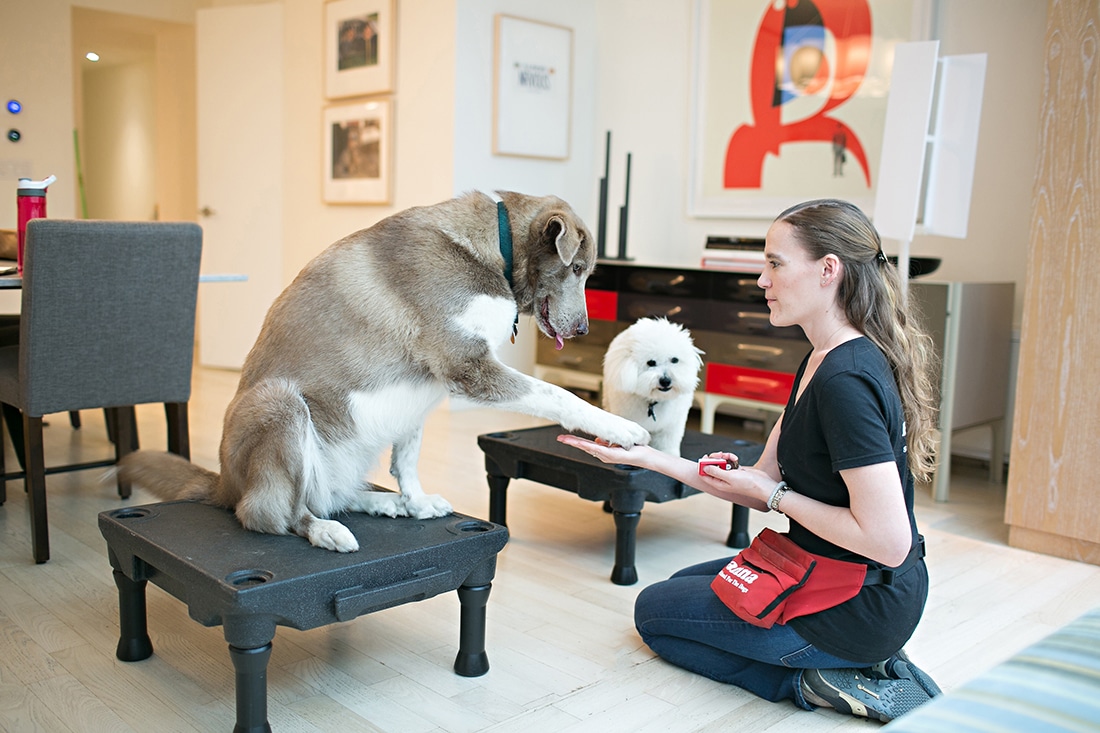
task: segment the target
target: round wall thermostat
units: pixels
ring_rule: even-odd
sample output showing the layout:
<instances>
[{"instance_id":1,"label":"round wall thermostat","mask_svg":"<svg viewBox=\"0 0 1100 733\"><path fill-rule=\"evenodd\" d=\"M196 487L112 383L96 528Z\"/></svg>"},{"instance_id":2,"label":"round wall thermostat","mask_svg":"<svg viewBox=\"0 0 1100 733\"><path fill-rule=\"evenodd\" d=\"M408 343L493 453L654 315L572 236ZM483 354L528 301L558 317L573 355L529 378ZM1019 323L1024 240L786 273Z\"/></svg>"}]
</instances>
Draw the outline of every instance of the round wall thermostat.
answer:
<instances>
[{"instance_id":1,"label":"round wall thermostat","mask_svg":"<svg viewBox=\"0 0 1100 733\"><path fill-rule=\"evenodd\" d=\"M21 138L21 134L19 130L12 128L7 133L7 138L12 142L18 142Z\"/></svg>"}]
</instances>

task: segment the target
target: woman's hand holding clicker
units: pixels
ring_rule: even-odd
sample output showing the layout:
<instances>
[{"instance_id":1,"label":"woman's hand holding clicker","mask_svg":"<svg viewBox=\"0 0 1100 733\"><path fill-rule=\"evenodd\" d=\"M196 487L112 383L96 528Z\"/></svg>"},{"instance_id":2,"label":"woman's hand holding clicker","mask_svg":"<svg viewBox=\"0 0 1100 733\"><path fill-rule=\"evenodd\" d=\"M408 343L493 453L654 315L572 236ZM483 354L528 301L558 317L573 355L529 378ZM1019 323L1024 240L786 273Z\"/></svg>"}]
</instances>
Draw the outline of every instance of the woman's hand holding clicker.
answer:
<instances>
[{"instance_id":1,"label":"woman's hand holding clicker","mask_svg":"<svg viewBox=\"0 0 1100 733\"><path fill-rule=\"evenodd\" d=\"M755 509L766 510L768 498L775 482L766 472L753 467L740 467L736 455L732 453L716 452L706 455L701 461L699 471L700 478L696 487L714 496ZM718 465L707 465L707 459L724 459L731 468L725 468Z\"/></svg>"}]
</instances>

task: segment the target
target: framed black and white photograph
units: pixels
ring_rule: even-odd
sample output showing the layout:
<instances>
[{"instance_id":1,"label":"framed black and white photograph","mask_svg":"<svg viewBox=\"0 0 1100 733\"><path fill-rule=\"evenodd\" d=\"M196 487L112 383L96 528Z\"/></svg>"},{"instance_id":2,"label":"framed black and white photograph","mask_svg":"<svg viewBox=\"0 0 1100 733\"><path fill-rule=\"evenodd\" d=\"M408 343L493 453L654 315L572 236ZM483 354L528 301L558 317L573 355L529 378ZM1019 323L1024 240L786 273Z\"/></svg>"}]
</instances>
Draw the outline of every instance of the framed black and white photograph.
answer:
<instances>
[{"instance_id":1,"label":"framed black and white photograph","mask_svg":"<svg viewBox=\"0 0 1100 733\"><path fill-rule=\"evenodd\" d=\"M325 4L324 21L325 80L325 96L330 99L393 92L393 64L395 40L394 0L330 0Z\"/></svg>"},{"instance_id":2,"label":"framed black and white photograph","mask_svg":"<svg viewBox=\"0 0 1100 733\"><path fill-rule=\"evenodd\" d=\"M392 141L392 103L390 99L371 99L332 106L324 109L323 201L332 204L386 204L390 202Z\"/></svg>"},{"instance_id":3,"label":"framed black and white photograph","mask_svg":"<svg viewBox=\"0 0 1100 733\"><path fill-rule=\"evenodd\" d=\"M500 14L495 15L493 154L552 159L566 159L570 156L573 35L571 28Z\"/></svg>"}]
</instances>

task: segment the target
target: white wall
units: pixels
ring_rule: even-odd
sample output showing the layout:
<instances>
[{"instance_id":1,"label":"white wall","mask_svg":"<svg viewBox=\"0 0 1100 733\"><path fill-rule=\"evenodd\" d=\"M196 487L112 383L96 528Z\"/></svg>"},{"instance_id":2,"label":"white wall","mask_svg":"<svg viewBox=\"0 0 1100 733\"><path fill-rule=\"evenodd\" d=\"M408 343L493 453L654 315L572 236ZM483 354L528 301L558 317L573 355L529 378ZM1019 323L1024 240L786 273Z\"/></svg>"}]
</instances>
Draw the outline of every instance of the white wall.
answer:
<instances>
[{"instance_id":1,"label":"white wall","mask_svg":"<svg viewBox=\"0 0 1100 733\"><path fill-rule=\"evenodd\" d=\"M65 0L43 0L39 2L5 2L0 4L0 103L13 98L23 103L23 111L16 116L0 110L4 136L0 141L0 228L16 228L16 191L18 177L43 178L54 173L59 179L49 189L47 197L47 213L55 217L73 217L75 210L75 184L72 133L74 118L72 95L73 82L69 51L71 39L68 17L69 3ZM16 143L8 142L7 131L14 127L21 131L22 139Z\"/></svg>"},{"instance_id":2,"label":"white wall","mask_svg":"<svg viewBox=\"0 0 1100 733\"><path fill-rule=\"evenodd\" d=\"M339 102L325 99L323 88L323 3L316 0L284 0L285 81L285 213L285 272L287 283L315 255L339 238L371 225L398 210L444 200L452 196L453 156L452 136L455 114L454 78L455 38L455 0L419 0L397 3L396 91L394 95L395 149L393 199L390 205L327 205L322 202L322 108Z\"/></svg>"},{"instance_id":3,"label":"white wall","mask_svg":"<svg viewBox=\"0 0 1100 733\"><path fill-rule=\"evenodd\" d=\"M15 190L17 178L23 176L39 178L55 173L59 180L49 188L48 212L51 217L68 218L76 215L76 181L72 133L74 128L73 71L70 55L71 41L71 9L74 5L177 22L192 23L196 0L5 0L0 7L0 103L14 97L23 103L24 111L16 116L0 110L0 129L5 135L0 141L0 228L14 228L16 224ZM13 126L21 130L24 138L18 143L7 142L6 131Z\"/></svg>"},{"instance_id":4,"label":"white wall","mask_svg":"<svg viewBox=\"0 0 1100 733\"><path fill-rule=\"evenodd\" d=\"M598 96L597 55L598 37L593 4L588 0L560 0L551 4L534 0L457 0L454 71L456 101L452 139L454 158L452 193L456 195L469 190L511 190L536 195L556 195L569 203L595 234L598 194L597 173L594 167L597 132L593 127L595 106ZM573 28L573 84L571 118L570 154L567 160L550 160L492 154L493 101L494 14L500 13ZM507 364L528 373L534 369L536 338L543 338L528 318L524 318L515 344L504 344L497 354Z\"/></svg>"},{"instance_id":5,"label":"white wall","mask_svg":"<svg viewBox=\"0 0 1100 733\"><path fill-rule=\"evenodd\" d=\"M593 167L595 146L594 111L598 94L596 61L598 43L594 4L589 0L561 0L552 4L535 0L457 0L456 38L461 40L457 45L454 67L456 107L453 135L455 158L453 189L456 194L470 190L508 189L536 195L556 195L568 201L589 226L594 228L596 205L592 195L596 173ZM565 160L550 160L492 154L494 16L499 13L567 27L573 30L573 79L570 156Z\"/></svg>"},{"instance_id":6,"label":"white wall","mask_svg":"<svg viewBox=\"0 0 1100 733\"><path fill-rule=\"evenodd\" d=\"M757 221L700 219L687 216L691 153L691 94L693 53L692 37L694 1L650 0L605 0L596 4L599 34L602 40L598 61L599 85L596 127L601 136L600 166L602 171L602 134L609 129L613 135L609 198L608 252L615 255L619 236L618 210L623 198L626 153L631 152L631 201L628 225L627 253L638 262L698 267L707 235L763 236L767 224Z\"/></svg>"},{"instance_id":7,"label":"white wall","mask_svg":"<svg viewBox=\"0 0 1100 733\"><path fill-rule=\"evenodd\" d=\"M74 116L72 68L68 50L72 41L68 19L69 4L64 0L44 0L40 2L0 2L0 104L14 98L22 103L23 111L16 115L0 110L0 228L15 229L17 225L16 193L18 177L42 179L52 174L59 178L47 192L47 214L52 217L71 218L75 213L75 174L72 135ZM0 313L19 312L21 300L19 292L0 293ZM7 131L17 128L23 136L18 143L8 142Z\"/></svg>"}]
</instances>

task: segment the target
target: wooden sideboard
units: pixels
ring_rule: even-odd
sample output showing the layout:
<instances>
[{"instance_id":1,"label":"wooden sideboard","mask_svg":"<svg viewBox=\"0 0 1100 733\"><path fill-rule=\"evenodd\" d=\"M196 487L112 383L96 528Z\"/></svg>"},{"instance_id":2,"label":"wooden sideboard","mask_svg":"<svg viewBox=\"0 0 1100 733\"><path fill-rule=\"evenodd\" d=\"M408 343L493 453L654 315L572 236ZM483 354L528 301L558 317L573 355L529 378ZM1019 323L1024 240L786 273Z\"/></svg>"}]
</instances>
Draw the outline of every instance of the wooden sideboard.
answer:
<instances>
[{"instance_id":1,"label":"wooden sideboard","mask_svg":"<svg viewBox=\"0 0 1100 733\"><path fill-rule=\"evenodd\" d=\"M697 346L704 351L700 389L697 395L701 432L712 432L716 410L722 405L740 415L764 421L766 435L784 408L796 370L811 346L799 327L772 327L763 290L756 285L758 274L723 270L650 266L603 260L589 279L586 293L590 323L589 335L572 340L559 352L549 339L537 340L535 375L549 382L599 395L602 385L602 361L611 339L639 318L663 316L688 328ZM983 425L991 426L991 479L1003 481L1005 419L1007 412L1014 285L1010 283L949 283L914 280L909 283L910 296L916 299L936 347L939 363L941 452L932 495L939 501L947 501L952 431Z\"/></svg>"}]
</instances>

